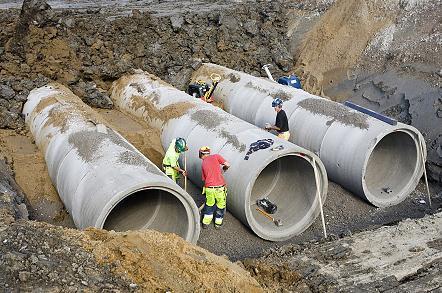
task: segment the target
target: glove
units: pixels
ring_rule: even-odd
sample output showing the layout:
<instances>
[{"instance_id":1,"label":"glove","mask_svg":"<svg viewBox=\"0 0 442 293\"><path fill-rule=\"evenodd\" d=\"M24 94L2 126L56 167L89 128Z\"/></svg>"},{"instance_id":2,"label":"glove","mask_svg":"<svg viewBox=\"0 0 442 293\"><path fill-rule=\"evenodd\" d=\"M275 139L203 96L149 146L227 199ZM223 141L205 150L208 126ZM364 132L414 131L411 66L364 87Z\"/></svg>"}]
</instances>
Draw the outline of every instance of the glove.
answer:
<instances>
[{"instance_id":1,"label":"glove","mask_svg":"<svg viewBox=\"0 0 442 293\"><path fill-rule=\"evenodd\" d=\"M229 167L230 166L223 165L222 169L225 171L227 171Z\"/></svg>"}]
</instances>

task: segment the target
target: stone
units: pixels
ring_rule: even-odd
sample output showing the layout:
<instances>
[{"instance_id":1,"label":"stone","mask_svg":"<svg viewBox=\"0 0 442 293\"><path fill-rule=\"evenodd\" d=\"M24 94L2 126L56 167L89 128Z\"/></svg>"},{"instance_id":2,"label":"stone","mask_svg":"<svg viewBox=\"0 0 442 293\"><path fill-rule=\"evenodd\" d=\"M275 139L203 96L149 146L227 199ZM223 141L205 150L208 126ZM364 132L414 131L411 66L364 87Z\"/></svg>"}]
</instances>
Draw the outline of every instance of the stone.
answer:
<instances>
[{"instance_id":1,"label":"stone","mask_svg":"<svg viewBox=\"0 0 442 293\"><path fill-rule=\"evenodd\" d=\"M174 16L176 15L170 17L170 19L172 28L175 32L181 29L183 24L184 24L184 18L181 16Z\"/></svg>"},{"instance_id":2,"label":"stone","mask_svg":"<svg viewBox=\"0 0 442 293\"><path fill-rule=\"evenodd\" d=\"M22 271L23 272L19 272L19 280L23 282L24 282L28 281L31 275L30 272Z\"/></svg>"},{"instance_id":3,"label":"stone","mask_svg":"<svg viewBox=\"0 0 442 293\"><path fill-rule=\"evenodd\" d=\"M2 84L4 85L0 85L0 98L3 98L7 100L13 99L15 95L15 92L10 86L6 85Z\"/></svg>"}]
</instances>

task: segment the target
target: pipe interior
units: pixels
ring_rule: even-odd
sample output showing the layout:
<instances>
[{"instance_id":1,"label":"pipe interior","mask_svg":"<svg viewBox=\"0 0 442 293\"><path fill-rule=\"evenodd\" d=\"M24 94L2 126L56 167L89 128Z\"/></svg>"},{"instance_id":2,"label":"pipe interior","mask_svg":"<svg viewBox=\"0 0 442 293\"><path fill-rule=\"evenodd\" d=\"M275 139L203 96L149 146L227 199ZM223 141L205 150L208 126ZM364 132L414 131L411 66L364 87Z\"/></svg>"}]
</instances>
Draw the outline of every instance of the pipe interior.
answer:
<instances>
[{"instance_id":1,"label":"pipe interior","mask_svg":"<svg viewBox=\"0 0 442 293\"><path fill-rule=\"evenodd\" d=\"M308 161L301 157L290 155L275 160L265 167L258 176L253 186L250 200L251 206L251 212L254 219L263 229L277 229L274 223L269 219L256 210L256 200L266 197L273 203L277 205L277 212L271 215L273 218L282 220L283 225L281 228L295 225L300 222L311 208L315 199L316 193L316 187L313 167Z\"/></svg>"},{"instance_id":2,"label":"pipe interior","mask_svg":"<svg viewBox=\"0 0 442 293\"><path fill-rule=\"evenodd\" d=\"M405 132L398 131L389 134L382 138L375 147L368 160L367 164L366 173L364 179L369 192L374 196L378 198L387 200L399 194L408 184L412 179L418 162L417 157L418 153L416 148L416 144L413 138Z\"/></svg>"},{"instance_id":3,"label":"pipe interior","mask_svg":"<svg viewBox=\"0 0 442 293\"><path fill-rule=\"evenodd\" d=\"M106 219L103 228L107 230L121 231L132 230L150 229L162 232L167 232L174 233L186 239L189 226L188 216L185 207L179 199L173 194L163 190L157 189L147 189L139 191L128 196L114 207Z\"/></svg>"}]
</instances>

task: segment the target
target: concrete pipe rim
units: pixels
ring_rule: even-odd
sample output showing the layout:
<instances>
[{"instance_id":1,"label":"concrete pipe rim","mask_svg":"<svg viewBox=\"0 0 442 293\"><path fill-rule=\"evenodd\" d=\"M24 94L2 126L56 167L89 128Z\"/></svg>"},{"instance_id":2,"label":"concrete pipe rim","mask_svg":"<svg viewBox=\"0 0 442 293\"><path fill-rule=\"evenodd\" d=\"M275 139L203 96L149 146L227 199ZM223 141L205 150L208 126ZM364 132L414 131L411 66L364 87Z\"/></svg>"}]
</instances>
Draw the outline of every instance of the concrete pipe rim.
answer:
<instances>
[{"instance_id":1,"label":"concrete pipe rim","mask_svg":"<svg viewBox=\"0 0 442 293\"><path fill-rule=\"evenodd\" d=\"M311 156L302 152L286 151L286 152L275 154L262 163L261 167L254 172L253 179L247 187L245 201L245 214L248 225L257 236L269 241L283 241L298 235L304 231L315 221L316 217L319 213L319 202L316 195L316 186L313 167L311 159ZM257 180L264 170L269 167L272 163L277 162L280 164L281 160L293 159L297 162L302 162L309 168L311 172L310 176L311 194L309 194L312 198L308 204L308 208L303 214L298 221L293 221L296 223L291 223L287 221L288 217L279 217L278 212L270 216L282 220L283 226L278 227L269 219L262 215L257 219L255 215L260 212L255 211L257 206L251 199L254 197L253 190ZM322 199L324 202L326 195L326 185L321 184L323 177L323 173L318 169L319 176L318 180L321 188ZM288 206L297 201L287 202ZM273 230L272 224L277 232L268 231ZM317 165L320 166L319 160L316 160ZM282 206L283 205L278 205L278 209ZM292 216L292 211L289 215ZM295 195L289 198L295 197Z\"/></svg>"},{"instance_id":2,"label":"concrete pipe rim","mask_svg":"<svg viewBox=\"0 0 442 293\"><path fill-rule=\"evenodd\" d=\"M362 173L361 182L365 196L370 203L381 208L395 205L401 202L414 190L418 183L423 171L423 163L421 153L420 142L421 138L419 133L411 128L407 128L403 127L381 133L376 138L376 143L371 146L367 152L363 167ZM388 160L379 160L382 153L382 148L389 149L389 144L394 144L401 145L401 147L390 148L393 149L401 149L401 157L389 155ZM376 168L376 161L383 162L378 164L388 165L388 167L395 166L396 174L386 172L387 168ZM399 188L387 186L387 179L398 182ZM404 176L396 170L407 170L406 165L414 165L405 172ZM374 183L367 185L367 181ZM392 140L397 137L397 141Z\"/></svg>"},{"instance_id":3,"label":"concrete pipe rim","mask_svg":"<svg viewBox=\"0 0 442 293\"><path fill-rule=\"evenodd\" d=\"M104 229L106 222L108 218L118 205L132 196L144 191L162 191L173 197L180 202L187 216L187 233L184 235L177 235L187 241L196 244L200 234L200 215L193 199L186 193L180 192L172 183L165 185L163 181L161 184L143 183L132 187L123 191L121 191L114 195L112 199L106 204L96 221L95 226L97 228ZM142 229L128 229L127 231L143 230L145 229L158 231L162 233L173 233L175 232L162 231L152 228L144 228ZM155 219L154 218L150 220L148 222Z\"/></svg>"}]
</instances>

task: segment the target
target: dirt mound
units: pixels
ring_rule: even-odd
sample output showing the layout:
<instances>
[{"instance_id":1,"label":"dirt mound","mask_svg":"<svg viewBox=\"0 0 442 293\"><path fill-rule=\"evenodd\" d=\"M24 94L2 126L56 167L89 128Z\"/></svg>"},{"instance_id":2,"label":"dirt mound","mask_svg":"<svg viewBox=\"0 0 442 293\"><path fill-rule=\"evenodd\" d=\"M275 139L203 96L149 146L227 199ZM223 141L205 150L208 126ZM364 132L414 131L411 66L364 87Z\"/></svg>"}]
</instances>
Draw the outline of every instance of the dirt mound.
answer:
<instances>
[{"instance_id":1,"label":"dirt mound","mask_svg":"<svg viewBox=\"0 0 442 293\"><path fill-rule=\"evenodd\" d=\"M322 94L322 88L324 84L336 82L336 78L340 80L347 75L347 71L354 66L374 34L380 29L391 22L389 14L379 6L378 2L361 0L353 1L338 0L321 18L307 35L304 41L298 57L296 66L304 81L304 89L314 94Z\"/></svg>"},{"instance_id":2,"label":"dirt mound","mask_svg":"<svg viewBox=\"0 0 442 293\"><path fill-rule=\"evenodd\" d=\"M215 291L238 292L262 292L260 286L244 269L222 257L216 256L203 249L190 244L175 235L149 231L119 233L95 229L83 231L54 226L47 223L28 221L23 195L5 164L1 160L0 165L0 253L0 287L6 290L30 291L37 288L44 291L59 292L76 292L80 290L103 291L151 291L202 292Z\"/></svg>"},{"instance_id":3,"label":"dirt mound","mask_svg":"<svg viewBox=\"0 0 442 293\"><path fill-rule=\"evenodd\" d=\"M174 234L162 234L156 231L116 233L108 233L102 230L89 229L84 232L92 241L89 248L102 264L121 263L120 267L114 270L120 273L129 275L144 290L152 291L159 288L169 291L203 292L220 290L224 291L259 292L259 286L255 280L245 273L244 269L222 257L216 256L199 247L190 245Z\"/></svg>"}]
</instances>

